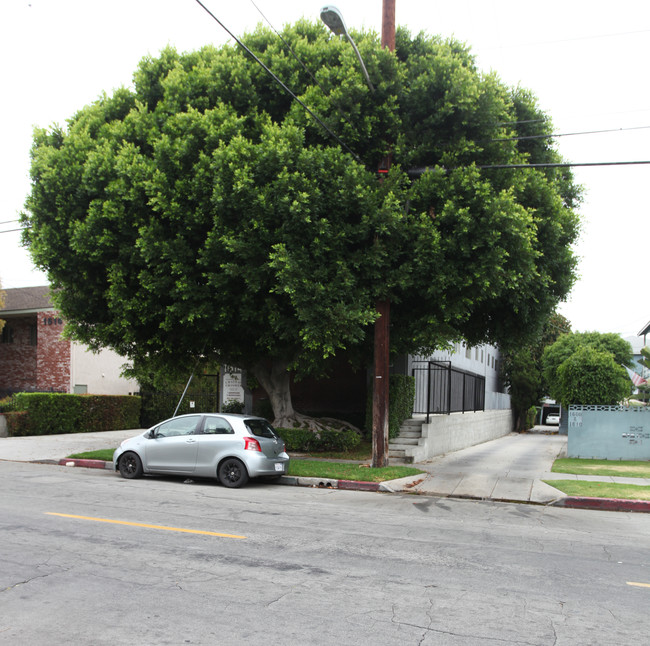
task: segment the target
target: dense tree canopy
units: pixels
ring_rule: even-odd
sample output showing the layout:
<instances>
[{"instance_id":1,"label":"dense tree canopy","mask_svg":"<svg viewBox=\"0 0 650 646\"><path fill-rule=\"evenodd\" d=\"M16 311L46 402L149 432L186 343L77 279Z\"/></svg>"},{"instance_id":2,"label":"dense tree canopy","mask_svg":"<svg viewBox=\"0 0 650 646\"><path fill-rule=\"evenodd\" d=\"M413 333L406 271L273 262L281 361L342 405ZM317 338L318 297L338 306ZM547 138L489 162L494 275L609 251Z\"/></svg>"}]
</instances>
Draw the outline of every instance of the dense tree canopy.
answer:
<instances>
[{"instance_id":1,"label":"dense tree canopy","mask_svg":"<svg viewBox=\"0 0 650 646\"><path fill-rule=\"evenodd\" d=\"M600 351L589 345L582 345L558 367L555 388L558 399L566 409L570 404L579 405L620 405L631 393L631 383L625 368L616 362L613 354L605 351Z\"/></svg>"},{"instance_id":2,"label":"dense tree canopy","mask_svg":"<svg viewBox=\"0 0 650 646\"><path fill-rule=\"evenodd\" d=\"M545 379L549 387L549 394L564 405L575 404L606 405L620 402L630 391L630 381L624 367L632 367L632 349L629 343L615 333L582 332L561 335L554 344L546 348L543 357L543 370Z\"/></svg>"},{"instance_id":3,"label":"dense tree canopy","mask_svg":"<svg viewBox=\"0 0 650 646\"><path fill-rule=\"evenodd\" d=\"M548 137L521 139L525 134L549 135L553 126L527 90L506 88L495 74L481 74L464 45L398 29L395 53L382 49L375 34L354 34L376 90L368 90L351 47L319 25L301 21L282 34L295 56L275 34L263 28L245 37L246 45L329 126L337 140L240 48L229 45L182 55L170 48L140 63L131 89L122 88L81 109L66 126L36 131L32 153L32 190L25 207L26 242L37 265L47 272L72 336L94 347L108 346L136 360L171 365L200 356L252 369L269 392L278 419L292 414L284 383L288 369L301 373L320 372L324 359L345 349L364 349L376 317L376 299L391 300L391 345L394 352L431 349L462 337L474 344L487 341L513 345L534 332L573 285L575 261L570 246L577 236L577 190L567 169L489 169L482 165L560 161ZM393 168L383 182L377 182L377 165L390 152Z\"/></svg>"}]
</instances>

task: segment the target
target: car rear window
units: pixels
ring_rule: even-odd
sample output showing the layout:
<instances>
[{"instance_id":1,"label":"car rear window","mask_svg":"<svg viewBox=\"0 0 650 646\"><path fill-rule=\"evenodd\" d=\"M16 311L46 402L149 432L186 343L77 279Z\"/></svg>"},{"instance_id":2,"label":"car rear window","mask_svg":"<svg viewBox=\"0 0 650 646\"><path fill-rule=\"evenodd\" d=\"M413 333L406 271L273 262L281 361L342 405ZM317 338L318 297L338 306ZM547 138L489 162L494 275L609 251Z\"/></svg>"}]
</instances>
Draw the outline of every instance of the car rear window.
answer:
<instances>
[{"instance_id":1,"label":"car rear window","mask_svg":"<svg viewBox=\"0 0 650 646\"><path fill-rule=\"evenodd\" d=\"M266 420L260 419L246 419L244 422L249 431L255 436L269 438L277 438L278 436L273 428Z\"/></svg>"}]
</instances>

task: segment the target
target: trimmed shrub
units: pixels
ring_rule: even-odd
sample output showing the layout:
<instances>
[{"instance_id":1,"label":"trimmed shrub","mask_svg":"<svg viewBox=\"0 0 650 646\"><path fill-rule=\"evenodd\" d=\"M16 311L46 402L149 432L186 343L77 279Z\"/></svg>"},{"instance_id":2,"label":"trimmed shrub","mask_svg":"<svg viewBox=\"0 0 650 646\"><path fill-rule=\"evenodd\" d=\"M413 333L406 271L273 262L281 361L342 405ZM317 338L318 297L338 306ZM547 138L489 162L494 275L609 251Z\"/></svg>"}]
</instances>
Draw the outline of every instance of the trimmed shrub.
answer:
<instances>
[{"instance_id":1,"label":"trimmed shrub","mask_svg":"<svg viewBox=\"0 0 650 646\"><path fill-rule=\"evenodd\" d=\"M389 439L393 439L399 435L401 425L406 420L412 418L415 395L415 378L407 375L391 375L389 383ZM366 424L365 429L367 433L372 433L372 390L368 398L367 407Z\"/></svg>"},{"instance_id":2,"label":"trimmed shrub","mask_svg":"<svg viewBox=\"0 0 650 646\"><path fill-rule=\"evenodd\" d=\"M43 435L80 432L79 423L82 418L82 412L80 400L80 396L71 394L49 393L18 393L14 395L16 409L28 412L29 421L29 435Z\"/></svg>"},{"instance_id":3,"label":"trimmed shrub","mask_svg":"<svg viewBox=\"0 0 650 646\"><path fill-rule=\"evenodd\" d=\"M276 431L285 442L287 451L297 452L340 451L345 451L353 448L359 444L361 440L360 434L350 429L341 431L333 430L326 430L320 431L318 437L314 432L307 429L299 428L277 428Z\"/></svg>"},{"instance_id":4,"label":"trimmed shrub","mask_svg":"<svg viewBox=\"0 0 650 646\"><path fill-rule=\"evenodd\" d=\"M27 411L8 411L2 414L4 414L7 424L7 432L9 437L24 436L29 435L29 417Z\"/></svg>"},{"instance_id":5,"label":"trimmed shrub","mask_svg":"<svg viewBox=\"0 0 650 646\"><path fill-rule=\"evenodd\" d=\"M4 413L9 412L14 410L14 400L10 395L1 399L0 400L0 413Z\"/></svg>"},{"instance_id":6,"label":"trimmed shrub","mask_svg":"<svg viewBox=\"0 0 650 646\"><path fill-rule=\"evenodd\" d=\"M102 431L121 429L139 428L140 398L131 396L81 395L54 393L17 393L14 397L14 409L26 412L27 429L22 429L20 435L42 435Z\"/></svg>"}]
</instances>

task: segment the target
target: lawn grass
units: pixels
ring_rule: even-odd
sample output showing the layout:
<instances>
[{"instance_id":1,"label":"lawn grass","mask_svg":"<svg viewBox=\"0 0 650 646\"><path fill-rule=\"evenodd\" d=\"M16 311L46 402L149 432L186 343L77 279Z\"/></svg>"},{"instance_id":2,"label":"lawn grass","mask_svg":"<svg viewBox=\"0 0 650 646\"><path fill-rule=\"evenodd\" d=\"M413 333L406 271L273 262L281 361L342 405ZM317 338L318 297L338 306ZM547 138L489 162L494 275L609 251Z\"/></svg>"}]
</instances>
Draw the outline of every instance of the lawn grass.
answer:
<instances>
[{"instance_id":1,"label":"lawn grass","mask_svg":"<svg viewBox=\"0 0 650 646\"><path fill-rule=\"evenodd\" d=\"M86 459L103 460L108 462L112 462L115 449L102 449L81 453L73 454L67 457L74 459Z\"/></svg>"},{"instance_id":2,"label":"lawn grass","mask_svg":"<svg viewBox=\"0 0 650 646\"><path fill-rule=\"evenodd\" d=\"M631 477L650 478L650 462L646 461L622 461L566 458L555 459L551 472L581 475L596 475L626 477Z\"/></svg>"},{"instance_id":3,"label":"lawn grass","mask_svg":"<svg viewBox=\"0 0 650 646\"><path fill-rule=\"evenodd\" d=\"M636 500L650 500L650 486L631 485L600 482L569 480L546 480L545 483L557 489L569 496L603 498L625 499Z\"/></svg>"},{"instance_id":4,"label":"lawn grass","mask_svg":"<svg viewBox=\"0 0 650 646\"><path fill-rule=\"evenodd\" d=\"M323 478L341 480L354 480L366 482L381 482L418 474L422 470L412 467L392 466L376 469L354 463L333 462L295 458L290 461L289 474L293 476ZM111 463L114 449L104 449L70 455L68 458L104 460ZM312 454L312 457L330 457L334 459L362 460L369 459L364 450L360 451L355 450L345 453L322 453Z\"/></svg>"},{"instance_id":5,"label":"lawn grass","mask_svg":"<svg viewBox=\"0 0 650 646\"><path fill-rule=\"evenodd\" d=\"M295 459L290 461L289 476L310 477L369 482L381 482L422 473L421 469L401 466L391 466L373 469L367 466L353 463L346 463L301 459Z\"/></svg>"}]
</instances>

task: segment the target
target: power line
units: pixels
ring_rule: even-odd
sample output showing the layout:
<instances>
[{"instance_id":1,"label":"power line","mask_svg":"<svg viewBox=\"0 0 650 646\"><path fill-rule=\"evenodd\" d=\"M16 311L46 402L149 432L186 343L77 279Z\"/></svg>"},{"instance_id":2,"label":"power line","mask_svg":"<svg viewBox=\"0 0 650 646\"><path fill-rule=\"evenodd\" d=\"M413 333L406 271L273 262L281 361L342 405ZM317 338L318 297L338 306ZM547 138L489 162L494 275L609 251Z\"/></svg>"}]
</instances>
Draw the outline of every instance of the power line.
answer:
<instances>
[{"instance_id":1,"label":"power line","mask_svg":"<svg viewBox=\"0 0 650 646\"><path fill-rule=\"evenodd\" d=\"M596 162L576 163L572 162L560 163L503 164L483 165L476 165L476 168L483 170L490 169L515 169L538 168L558 168L581 167L613 166L636 165L645 165L650 164L650 160L639 160L637 161L601 162ZM418 168L410 169L406 172L410 176L420 176L426 172L435 170L435 168L427 166ZM445 171L455 170L461 167L457 167L452 169L440 168Z\"/></svg>"},{"instance_id":2,"label":"power line","mask_svg":"<svg viewBox=\"0 0 650 646\"><path fill-rule=\"evenodd\" d=\"M7 224L15 222L19 222L21 220L17 219L13 219L13 220L4 221L0 222L0 225Z\"/></svg>"},{"instance_id":3,"label":"power line","mask_svg":"<svg viewBox=\"0 0 650 646\"><path fill-rule=\"evenodd\" d=\"M503 138L478 141L475 143L488 143L512 141L555 138L580 135L597 134L617 132L645 129L650 129L650 126L635 126L633 127L625 127L618 128L576 132L541 135L529 135L514 137Z\"/></svg>"},{"instance_id":4,"label":"power line","mask_svg":"<svg viewBox=\"0 0 650 646\"><path fill-rule=\"evenodd\" d=\"M14 229L4 230L0 231L0 234L5 233L15 232L19 231L23 231L32 227L28 226L24 226L26 227L22 227Z\"/></svg>"},{"instance_id":5,"label":"power line","mask_svg":"<svg viewBox=\"0 0 650 646\"><path fill-rule=\"evenodd\" d=\"M338 136L302 101L256 56L250 49L227 28L200 0L195 0L236 42L243 49L296 101L303 107L322 128L344 148L360 163L362 163L360 159L355 152L350 149Z\"/></svg>"},{"instance_id":6,"label":"power line","mask_svg":"<svg viewBox=\"0 0 650 646\"><path fill-rule=\"evenodd\" d=\"M301 65L303 69L321 90L325 96L329 97L330 95L303 62L297 55L284 37L278 32L270 21L253 0L250 0L251 3L265 20L269 26L282 42L297 62ZM334 102L332 104L342 118L352 127L354 127L345 114Z\"/></svg>"}]
</instances>

